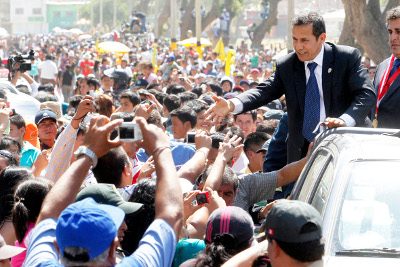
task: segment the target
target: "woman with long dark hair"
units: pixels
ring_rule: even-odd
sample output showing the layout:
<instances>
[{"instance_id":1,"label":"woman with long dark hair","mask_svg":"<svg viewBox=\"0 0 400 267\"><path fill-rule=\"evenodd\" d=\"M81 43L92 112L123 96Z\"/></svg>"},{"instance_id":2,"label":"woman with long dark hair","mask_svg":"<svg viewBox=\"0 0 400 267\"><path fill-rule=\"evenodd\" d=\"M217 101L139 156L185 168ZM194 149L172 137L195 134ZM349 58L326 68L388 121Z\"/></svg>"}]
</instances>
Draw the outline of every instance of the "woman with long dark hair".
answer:
<instances>
[{"instance_id":1,"label":"woman with long dark hair","mask_svg":"<svg viewBox=\"0 0 400 267\"><path fill-rule=\"evenodd\" d=\"M44 199L54 184L48 180L42 179L28 179L17 186L14 196L14 206L12 212L12 220L17 240L14 246L24 248L28 247L27 241L32 229L34 228L36 220L39 214ZM26 251L12 258L11 263L13 267L21 267L26 257Z\"/></svg>"}]
</instances>

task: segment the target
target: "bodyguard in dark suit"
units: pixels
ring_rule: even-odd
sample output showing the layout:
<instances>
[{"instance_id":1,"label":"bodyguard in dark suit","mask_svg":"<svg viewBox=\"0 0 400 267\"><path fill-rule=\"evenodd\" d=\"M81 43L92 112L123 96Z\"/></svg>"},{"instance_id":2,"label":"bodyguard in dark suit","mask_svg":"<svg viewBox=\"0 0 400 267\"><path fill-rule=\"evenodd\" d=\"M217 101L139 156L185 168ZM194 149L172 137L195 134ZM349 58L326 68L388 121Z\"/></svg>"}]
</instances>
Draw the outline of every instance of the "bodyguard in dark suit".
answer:
<instances>
[{"instance_id":1,"label":"bodyguard in dark suit","mask_svg":"<svg viewBox=\"0 0 400 267\"><path fill-rule=\"evenodd\" d=\"M235 98L228 101L218 98L216 103L207 112L209 118L223 116L229 112L239 113L259 107L285 94L287 104L289 137L288 142L288 163L295 161L306 155L308 145L318 133L314 131L320 121L325 123L329 128L344 126L364 125L366 118L376 101L376 97L366 69L361 65L361 53L354 48L325 43L326 36L324 19L313 11L306 15L300 15L293 20L293 44L295 51L281 58L277 61L275 73L267 80L254 89L249 90Z\"/></svg>"},{"instance_id":2,"label":"bodyguard in dark suit","mask_svg":"<svg viewBox=\"0 0 400 267\"><path fill-rule=\"evenodd\" d=\"M374 120L374 126L381 128L396 128L400 129L400 68L399 70L400 62L400 7L396 7L388 11L387 16L387 25L390 43L390 48L393 55L378 65L374 80L374 88L377 95L378 96L376 104L372 112Z\"/></svg>"}]
</instances>

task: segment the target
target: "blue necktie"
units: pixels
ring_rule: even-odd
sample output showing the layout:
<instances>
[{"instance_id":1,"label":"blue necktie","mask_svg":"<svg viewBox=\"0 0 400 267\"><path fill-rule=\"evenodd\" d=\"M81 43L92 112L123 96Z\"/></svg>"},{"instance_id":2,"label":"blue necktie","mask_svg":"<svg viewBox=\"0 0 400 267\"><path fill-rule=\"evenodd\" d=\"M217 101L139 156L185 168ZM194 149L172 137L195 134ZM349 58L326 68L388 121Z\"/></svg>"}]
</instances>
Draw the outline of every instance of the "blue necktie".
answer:
<instances>
[{"instance_id":1,"label":"blue necktie","mask_svg":"<svg viewBox=\"0 0 400 267\"><path fill-rule=\"evenodd\" d=\"M306 88L305 104L303 126L303 130L302 132L304 136L310 143L318 133L313 133L320 119L320 96L317 81L315 76L314 71L318 63L312 62L307 65L310 71L310 76L307 83Z\"/></svg>"},{"instance_id":2,"label":"blue necktie","mask_svg":"<svg viewBox=\"0 0 400 267\"><path fill-rule=\"evenodd\" d=\"M396 58L394 61L392 69L390 73L389 78L396 72L400 65L400 59Z\"/></svg>"}]
</instances>

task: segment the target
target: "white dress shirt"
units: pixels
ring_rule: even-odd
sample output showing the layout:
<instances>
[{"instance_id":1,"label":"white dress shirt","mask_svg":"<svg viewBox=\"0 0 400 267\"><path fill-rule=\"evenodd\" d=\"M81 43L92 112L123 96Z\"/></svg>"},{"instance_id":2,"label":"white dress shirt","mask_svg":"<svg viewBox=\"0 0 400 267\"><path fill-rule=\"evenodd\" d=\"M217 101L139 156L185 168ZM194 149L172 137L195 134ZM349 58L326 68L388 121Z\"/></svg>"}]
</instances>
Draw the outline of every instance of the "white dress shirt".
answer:
<instances>
[{"instance_id":1,"label":"white dress shirt","mask_svg":"<svg viewBox=\"0 0 400 267\"><path fill-rule=\"evenodd\" d=\"M313 61L304 61L304 65L306 77L306 81L307 83L310 76L310 71L307 65L308 63L313 62L317 63L317 66L314 71L316 78L318 86L320 98L320 122L324 122L326 118L326 114L324 102L322 82L322 70L324 51L324 46L322 46L320 53L315 57ZM238 98L234 98L230 100L235 106L233 113L237 114L243 111L243 104ZM355 120L347 114L342 114L339 118L343 120L349 128L356 125Z\"/></svg>"}]
</instances>

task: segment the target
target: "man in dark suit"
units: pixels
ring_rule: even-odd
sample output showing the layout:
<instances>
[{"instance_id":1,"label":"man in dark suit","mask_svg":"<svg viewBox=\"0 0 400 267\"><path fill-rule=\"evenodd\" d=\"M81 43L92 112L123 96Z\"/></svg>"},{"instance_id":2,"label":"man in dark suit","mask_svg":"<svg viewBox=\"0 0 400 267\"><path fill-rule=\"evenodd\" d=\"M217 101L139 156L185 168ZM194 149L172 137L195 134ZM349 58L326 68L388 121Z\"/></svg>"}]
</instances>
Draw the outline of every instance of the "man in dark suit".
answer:
<instances>
[{"instance_id":1,"label":"man in dark suit","mask_svg":"<svg viewBox=\"0 0 400 267\"><path fill-rule=\"evenodd\" d=\"M235 98L228 101L215 97L216 103L207 111L208 119L221 117L230 112L239 113L259 107L285 94L287 104L288 120L288 163L295 161L306 155L308 145L317 134L319 122L324 122L329 128L347 126L364 125L366 118L376 101L376 97L366 69L361 65L361 53L354 48L326 43L325 23L322 17L313 11L308 14L298 16L292 21L293 27L293 44L295 52L281 58L277 61L275 73L267 80L254 89L249 90ZM313 130L317 128L317 133Z\"/></svg>"},{"instance_id":2,"label":"man in dark suit","mask_svg":"<svg viewBox=\"0 0 400 267\"><path fill-rule=\"evenodd\" d=\"M386 17L390 43L390 48L393 55L378 65L374 80L374 88L378 97L377 102L372 112L374 120L374 126L381 128L400 128L400 76L398 71L400 63L400 7L395 7L387 12L387 16Z\"/></svg>"}]
</instances>

